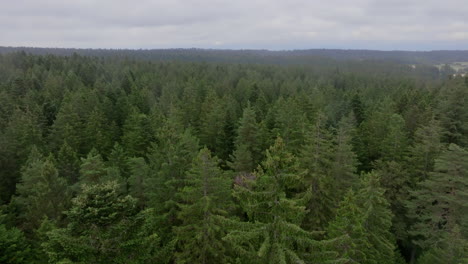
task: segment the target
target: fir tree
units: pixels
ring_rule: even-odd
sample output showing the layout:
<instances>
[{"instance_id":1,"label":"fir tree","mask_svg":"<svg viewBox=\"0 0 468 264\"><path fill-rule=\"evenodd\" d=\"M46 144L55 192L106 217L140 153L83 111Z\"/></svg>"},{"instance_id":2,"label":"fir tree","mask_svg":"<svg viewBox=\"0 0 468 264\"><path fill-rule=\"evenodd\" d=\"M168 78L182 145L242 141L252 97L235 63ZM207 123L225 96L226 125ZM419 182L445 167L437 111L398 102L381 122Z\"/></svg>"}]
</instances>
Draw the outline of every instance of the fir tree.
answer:
<instances>
[{"instance_id":1,"label":"fir tree","mask_svg":"<svg viewBox=\"0 0 468 264\"><path fill-rule=\"evenodd\" d=\"M304 177L306 186L312 190L312 196L307 205L308 212L303 224L307 230L323 230L326 224L332 217L336 201L332 190L335 185L334 179L332 176L333 147L332 136L325 126L325 116L320 112L315 123L308 134L308 142L302 149L300 162L302 168L308 172Z\"/></svg>"},{"instance_id":2,"label":"fir tree","mask_svg":"<svg viewBox=\"0 0 468 264\"><path fill-rule=\"evenodd\" d=\"M282 139L278 138L275 143L266 153L266 159L263 164L265 171L261 170L256 173L256 179L247 186L237 185L234 190L234 194L247 214L251 224L240 225L226 236L225 240L229 242L238 253L244 263L303 263L309 261L320 261L320 243L314 239L314 235L302 229L300 225L306 213L305 203L310 196L310 190L303 193L293 193L303 182L304 173L299 170L297 161L291 154L286 151Z\"/></svg>"},{"instance_id":3,"label":"fir tree","mask_svg":"<svg viewBox=\"0 0 468 264\"><path fill-rule=\"evenodd\" d=\"M233 162L237 164L237 168L242 170L237 172L250 172L254 170L255 166L259 163L261 156L259 130L256 118L255 112L249 103L248 106L244 109L243 114L239 122L239 126L237 130L237 136L235 142L236 149ZM243 164L240 169L239 163ZM251 160L246 160L248 158Z\"/></svg>"},{"instance_id":4,"label":"fir tree","mask_svg":"<svg viewBox=\"0 0 468 264\"><path fill-rule=\"evenodd\" d=\"M88 154L86 158L82 158L82 163L80 167L80 183L94 184L101 182L104 178L106 174L106 167L102 158L102 157L96 149L92 149Z\"/></svg>"},{"instance_id":5,"label":"fir tree","mask_svg":"<svg viewBox=\"0 0 468 264\"><path fill-rule=\"evenodd\" d=\"M414 183L427 179L429 172L433 171L435 159L439 156L443 148L443 145L441 141L442 135L442 129L439 121L434 118L430 120L429 125L420 127L416 130L414 138L414 145L410 149L409 161L411 174L413 174L414 179Z\"/></svg>"},{"instance_id":6,"label":"fir tree","mask_svg":"<svg viewBox=\"0 0 468 264\"><path fill-rule=\"evenodd\" d=\"M64 228L54 228L46 234L48 239L42 245L49 258L49 262L54 263L65 261L83 263L130 263L134 264L143 263L166 263L167 259L160 245L159 238L156 232L151 212L138 212L136 199L130 196L124 196L119 193L119 185L115 182L110 181L105 183L83 186L83 191L77 197L72 200L72 206L67 213L69 224Z\"/></svg>"},{"instance_id":7,"label":"fir tree","mask_svg":"<svg viewBox=\"0 0 468 264\"><path fill-rule=\"evenodd\" d=\"M211 157L210 151L206 148L201 150L193 162L192 167L187 174L185 187L180 192L181 201L178 204L180 211L177 215L181 222L181 225L175 228L175 231L180 249L176 256L176 263L227 263L225 244L222 240L225 230L221 222L217 217L223 217L228 215L230 199L230 190L231 180L228 174L222 171L218 166L218 162L216 157Z\"/></svg>"},{"instance_id":8,"label":"fir tree","mask_svg":"<svg viewBox=\"0 0 468 264\"><path fill-rule=\"evenodd\" d=\"M23 233L19 229L15 228L7 228L4 224L0 224L0 263L9 264L22 264L31 263L31 250L29 245Z\"/></svg>"},{"instance_id":9,"label":"fir tree","mask_svg":"<svg viewBox=\"0 0 468 264\"><path fill-rule=\"evenodd\" d=\"M17 194L13 202L19 207L20 213L19 217L21 221L23 230L31 231L39 227L40 223L44 217L58 221L62 219L62 213L67 207L69 196L67 188L66 180L58 176L58 172L54 164L52 155L45 159L34 149L25 165L23 166L21 176L21 181L17 186Z\"/></svg>"},{"instance_id":10,"label":"fir tree","mask_svg":"<svg viewBox=\"0 0 468 264\"><path fill-rule=\"evenodd\" d=\"M453 229L446 233L442 241L428 250L421 256L418 259L417 264L463 264L468 263L468 240L464 238L458 225L457 225L453 227Z\"/></svg>"},{"instance_id":11,"label":"fir tree","mask_svg":"<svg viewBox=\"0 0 468 264\"><path fill-rule=\"evenodd\" d=\"M339 254L338 258L342 259L343 263L366 263L368 250L371 246L368 240L365 226L364 211L358 201L358 197L353 190L348 191L336 212L336 218L330 222L327 231L327 237L330 239L338 239L333 246L334 246Z\"/></svg>"},{"instance_id":12,"label":"fir tree","mask_svg":"<svg viewBox=\"0 0 468 264\"><path fill-rule=\"evenodd\" d=\"M409 204L409 215L417 221L413 226L411 234L413 235L415 243L424 249L436 246L442 240L445 235L457 225L461 228L462 234L466 234L468 219L467 213L468 207L468 195L466 191L468 188L468 152L453 143L446 149L435 162L435 171L429 174L428 178L419 184L419 188L412 193L412 199Z\"/></svg>"},{"instance_id":13,"label":"fir tree","mask_svg":"<svg viewBox=\"0 0 468 264\"><path fill-rule=\"evenodd\" d=\"M68 184L71 185L75 184L78 180L79 176L80 161L77 154L70 146L66 141L65 141L61 147L57 155L57 167L59 171L59 175L67 180Z\"/></svg>"},{"instance_id":14,"label":"fir tree","mask_svg":"<svg viewBox=\"0 0 468 264\"><path fill-rule=\"evenodd\" d=\"M144 156L149 145L152 139L150 122L149 121L148 116L134 108L125 121L123 127L122 144L124 148L127 152L129 156Z\"/></svg>"},{"instance_id":15,"label":"fir tree","mask_svg":"<svg viewBox=\"0 0 468 264\"><path fill-rule=\"evenodd\" d=\"M339 253L339 257L346 263L371 263L378 264L383 263L394 264L398 256L395 252L396 247L395 240L391 232L392 216L388 203L384 197L384 189L380 187L379 178L374 172L363 176L359 190L356 194L352 191L348 192L336 213L336 217L330 224L328 228L328 237L332 239L337 239L335 248Z\"/></svg>"},{"instance_id":16,"label":"fir tree","mask_svg":"<svg viewBox=\"0 0 468 264\"><path fill-rule=\"evenodd\" d=\"M161 222L161 234L164 241L172 239L172 227L179 224L177 217L178 210L177 201L177 194L184 186L185 173L189 170L191 162L198 152L198 140L193 136L189 130L185 130L176 118L178 116L171 115L156 134L157 142L152 144L148 156L150 170L148 179L145 185L145 195L148 199L148 205L154 208Z\"/></svg>"},{"instance_id":17,"label":"fir tree","mask_svg":"<svg viewBox=\"0 0 468 264\"><path fill-rule=\"evenodd\" d=\"M353 150L351 142L356 133L354 117L351 115L347 117L344 117L340 120L335 138L336 146L334 149L333 161L331 167L331 174L338 188L344 193L349 188L356 185L358 181L357 174L357 157Z\"/></svg>"}]
</instances>

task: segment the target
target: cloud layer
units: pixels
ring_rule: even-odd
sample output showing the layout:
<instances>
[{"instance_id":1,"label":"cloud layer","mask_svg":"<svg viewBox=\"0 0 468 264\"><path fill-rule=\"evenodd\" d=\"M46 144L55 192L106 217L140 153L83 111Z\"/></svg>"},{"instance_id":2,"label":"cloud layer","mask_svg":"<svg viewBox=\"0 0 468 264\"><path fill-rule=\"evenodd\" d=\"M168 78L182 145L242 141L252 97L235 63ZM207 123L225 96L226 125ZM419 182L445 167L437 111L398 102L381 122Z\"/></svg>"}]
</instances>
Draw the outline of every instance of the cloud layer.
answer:
<instances>
[{"instance_id":1,"label":"cloud layer","mask_svg":"<svg viewBox=\"0 0 468 264\"><path fill-rule=\"evenodd\" d=\"M53 0L17 0L4 2L0 10L0 46L66 47L85 48L197 48L273 49L339 48L428 50L439 49L468 49L468 5L465 0L320 0L290 0L286 1L272 0L238 0L234 1L214 0L195 1L191 0L139 0L85 0L75 1Z\"/></svg>"}]
</instances>

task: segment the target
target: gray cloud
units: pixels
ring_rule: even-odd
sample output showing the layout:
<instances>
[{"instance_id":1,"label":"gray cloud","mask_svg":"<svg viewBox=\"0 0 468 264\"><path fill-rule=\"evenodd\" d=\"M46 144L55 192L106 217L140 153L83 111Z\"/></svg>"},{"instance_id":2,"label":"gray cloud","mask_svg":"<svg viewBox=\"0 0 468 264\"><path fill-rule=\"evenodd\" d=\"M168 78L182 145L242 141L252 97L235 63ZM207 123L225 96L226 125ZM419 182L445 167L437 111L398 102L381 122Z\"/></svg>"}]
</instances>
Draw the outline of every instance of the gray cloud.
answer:
<instances>
[{"instance_id":1,"label":"gray cloud","mask_svg":"<svg viewBox=\"0 0 468 264\"><path fill-rule=\"evenodd\" d=\"M224 48L256 48L279 49L314 48L406 49L415 50L440 49L468 49L468 6L464 0L326 0L290 0L286 1L270 0L231 1L219 0L169 0L163 1L139 0L88 0L74 1L52 0L16 0L5 2L0 10L0 45L5 46L74 47L83 48L173 48L177 47Z\"/></svg>"}]
</instances>

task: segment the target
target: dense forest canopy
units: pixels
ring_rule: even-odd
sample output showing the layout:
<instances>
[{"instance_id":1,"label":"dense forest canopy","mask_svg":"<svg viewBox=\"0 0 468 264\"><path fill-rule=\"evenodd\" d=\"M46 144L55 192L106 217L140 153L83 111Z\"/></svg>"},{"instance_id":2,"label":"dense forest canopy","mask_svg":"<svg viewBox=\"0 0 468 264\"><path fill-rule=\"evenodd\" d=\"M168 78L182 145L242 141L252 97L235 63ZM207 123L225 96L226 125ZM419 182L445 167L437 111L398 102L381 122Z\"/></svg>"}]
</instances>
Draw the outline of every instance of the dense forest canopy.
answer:
<instances>
[{"instance_id":1,"label":"dense forest canopy","mask_svg":"<svg viewBox=\"0 0 468 264\"><path fill-rule=\"evenodd\" d=\"M434 64L466 61L467 52L430 52L426 53L343 51L293 51L289 52L196 50L134 51L35 49L18 52L13 48L0 48L0 263L380 263L468 263L468 77L456 75L450 67L436 68Z\"/></svg>"},{"instance_id":2,"label":"dense forest canopy","mask_svg":"<svg viewBox=\"0 0 468 264\"><path fill-rule=\"evenodd\" d=\"M397 51L360 50L324 49L292 50L280 50L276 51L268 50L257 50L201 49L196 48L188 49L142 49L138 50L126 49L76 49L54 48L16 47L5 47L0 46L0 54L4 54L22 51L37 55L52 55L69 56L75 53L84 56L116 57L163 61L172 60L197 61L237 63L286 64L314 64L320 59L332 59L340 62L358 60L388 62L410 64L430 65L447 64L458 62L468 62L468 50L445 50L423 51Z\"/></svg>"}]
</instances>

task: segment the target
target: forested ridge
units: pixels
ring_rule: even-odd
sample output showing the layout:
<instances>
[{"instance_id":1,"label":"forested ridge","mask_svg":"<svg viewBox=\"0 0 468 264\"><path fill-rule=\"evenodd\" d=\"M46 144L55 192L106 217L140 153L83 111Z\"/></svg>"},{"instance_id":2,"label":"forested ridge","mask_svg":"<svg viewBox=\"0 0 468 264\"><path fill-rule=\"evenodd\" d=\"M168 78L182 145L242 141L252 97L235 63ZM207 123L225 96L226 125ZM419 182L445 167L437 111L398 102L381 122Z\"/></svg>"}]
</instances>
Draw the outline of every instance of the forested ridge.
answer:
<instances>
[{"instance_id":1,"label":"forested ridge","mask_svg":"<svg viewBox=\"0 0 468 264\"><path fill-rule=\"evenodd\" d=\"M177 60L202 62L203 61L210 62L272 64L314 64L319 61L322 64L335 60L340 62L341 68L346 61L375 61L391 63L426 65L447 64L458 62L468 62L468 50L443 50L421 51L408 51L394 50L390 51L346 49L316 49L294 50L265 50L245 49L241 50L223 49L176 48L170 49L91 49L57 48L21 47L10 47L0 46L0 54L6 54L14 52L25 52L37 55L51 55L70 56L74 54L85 56L116 57L147 60L168 61Z\"/></svg>"},{"instance_id":2,"label":"forested ridge","mask_svg":"<svg viewBox=\"0 0 468 264\"><path fill-rule=\"evenodd\" d=\"M365 61L299 64L295 65L255 64L216 62L140 60L136 58L112 57L36 55L20 52L0 55L0 263L334 263L386 263L451 264L468 263L468 77L453 77L430 66L414 68L388 62Z\"/></svg>"}]
</instances>

